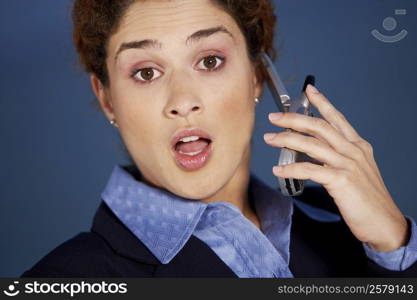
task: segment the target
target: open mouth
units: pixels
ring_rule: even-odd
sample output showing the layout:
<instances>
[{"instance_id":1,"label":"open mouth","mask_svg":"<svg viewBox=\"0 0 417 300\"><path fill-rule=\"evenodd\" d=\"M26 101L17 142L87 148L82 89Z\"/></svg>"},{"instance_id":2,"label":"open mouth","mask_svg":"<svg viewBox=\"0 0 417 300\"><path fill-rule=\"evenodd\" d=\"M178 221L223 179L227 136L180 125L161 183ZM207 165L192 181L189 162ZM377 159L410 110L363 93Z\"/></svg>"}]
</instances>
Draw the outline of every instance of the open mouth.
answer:
<instances>
[{"instance_id":1,"label":"open mouth","mask_svg":"<svg viewBox=\"0 0 417 300\"><path fill-rule=\"evenodd\" d=\"M211 140L206 138L192 137L189 138L191 139L184 138L185 141L178 141L175 145L174 150L179 153L184 155L193 156L198 154L202 152L205 148L209 146L211 142Z\"/></svg>"},{"instance_id":2,"label":"open mouth","mask_svg":"<svg viewBox=\"0 0 417 300\"><path fill-rule=\"evenodd\" d=\"M194 129L185 130L181 131L174 135L171 143L174 154L174 158L178 166L183 169L189 171L196 170L202 168L208 161L211 155L213 147L213 142L211 138L207 133L202 130L194 128Z\"/></svg>"}]
</instances>

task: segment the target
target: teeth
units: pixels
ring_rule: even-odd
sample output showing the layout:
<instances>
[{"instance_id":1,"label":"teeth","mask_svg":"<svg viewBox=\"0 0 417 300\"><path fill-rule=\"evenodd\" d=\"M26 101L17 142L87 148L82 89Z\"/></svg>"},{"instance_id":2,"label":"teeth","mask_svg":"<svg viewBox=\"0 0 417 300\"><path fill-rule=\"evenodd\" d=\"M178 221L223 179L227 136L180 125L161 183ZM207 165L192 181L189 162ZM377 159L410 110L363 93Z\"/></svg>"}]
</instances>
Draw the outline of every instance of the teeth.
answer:
<instances>
[{"instance_id":1,"label":"teeth","mask_svg":"<svg viewBox=\"0 0 417 300\"><path fill-rule=\"evenodd\" d=\"M179 140L182 142L189 142L198 140L200 138L197 136L188 136L190 137L185 137Z\"/></svg>"},{"instance_id":2,"label":"teeth","mask_svg":"<svg viewBox=\"0 0 417 300\"><path fill-rule=\"evenodd\" d=\"M196 152L186 152L178 151L179 153L191 156L195 155L203 151L204 149L201 150Z\"/></svg>"}]
</instances>

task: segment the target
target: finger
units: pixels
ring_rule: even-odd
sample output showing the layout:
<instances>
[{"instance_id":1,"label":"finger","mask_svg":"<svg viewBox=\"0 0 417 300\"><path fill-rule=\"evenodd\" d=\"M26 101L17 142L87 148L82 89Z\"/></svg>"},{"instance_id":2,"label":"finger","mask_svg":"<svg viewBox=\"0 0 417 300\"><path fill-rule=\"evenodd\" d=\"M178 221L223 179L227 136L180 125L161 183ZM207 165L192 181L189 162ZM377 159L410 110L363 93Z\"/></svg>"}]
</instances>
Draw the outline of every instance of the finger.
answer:
<instances>
[{"instance_id":1,"label":"finger","mask_svg":"<svg viewBox=\"0 0 417 300\"><path fill-rule=\"evenodd\" d=\"M265 141L272 146L289 148L297 151L305 153L309 156L332 167L339 168L345 168L349 165L353 163L353 161L337 152L327 144L326 144L314 137L306 136L295 132L288 131L274 134L268 134L264 135Z\"/></svg>"},{"instance_id":2,"label":"finger","mask_svg":"<svg viewBox=\"0 0 417 300\"><path fill-rule=\"evenodd\" d=\"M283 114L279 114L280 118L272 118L278 114L270 114L270 120L274 125L285 128L290 128L299 132L303 132L315 137L329 145L338 152L346 157L353 158L359 157L361 151L355 145L350 142L337 130L325 120L296 113L287 113Z\"/></svg>"},{"instance_id":3,"label":"finger","mask_svg":"<svg viewBox=\"0 0 417 300\"><path fill-rule=\"evenodd\" d=\"M327 167L321 166L307 162L302 162L298 163L294 163L286 165L276 166L273 167L273 171L274 175L283 178L293 178L303 180L311 180L324 185L325 186L330 185L331 181L335 176L335 170Z\"/></svg>"},{"instance_id":4,"label":"finger","mask_svg":"<svg viewBox=\"0 0 417 300\"><path fill-rule=\"evenodd\" d=\"M318 109L323 118L340 131L349 141L353 142L357 141L362 138L360 136L347 120L343 114L333 106L327 98L314 87L312 85L308 85L306 89L306 94L309 101L312 105Z\"/></svg>"}]
</instances>

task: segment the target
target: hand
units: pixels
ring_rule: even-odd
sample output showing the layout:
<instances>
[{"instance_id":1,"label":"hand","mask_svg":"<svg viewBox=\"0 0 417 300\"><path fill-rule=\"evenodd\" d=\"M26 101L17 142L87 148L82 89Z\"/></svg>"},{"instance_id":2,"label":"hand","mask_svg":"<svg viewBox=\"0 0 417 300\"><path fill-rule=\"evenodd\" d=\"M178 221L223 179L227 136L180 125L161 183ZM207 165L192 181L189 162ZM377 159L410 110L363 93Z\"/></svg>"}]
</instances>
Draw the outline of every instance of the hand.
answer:
<instances>
[{"instance_id":1,"label":"hand","mask_svg":"<svg viewBox=\"0 0 417 300\"><path fill-rule=\"evenodd\" d=\"M323 185L334 200L344 220L357 239L368 244L370 248L379 251L393 251L408 243L409 231L407 220L396 205L385 185L374 158L372 146L358 134L345 118L329 101L325 96L309 85L306 90L306 94L311 104L316 107L324 119L292 113L274 113L269 115L271 121L274 125L284 128L290 128L296 131L310 134L308 136L295 132L283 132L264 135L265 140L269 145L277 147L285 147L302 152L323 163L323 165L314 164L310 162L301 162L273 168L273 173L282 178L310 179Z\"/></svg>"}]
</instances>

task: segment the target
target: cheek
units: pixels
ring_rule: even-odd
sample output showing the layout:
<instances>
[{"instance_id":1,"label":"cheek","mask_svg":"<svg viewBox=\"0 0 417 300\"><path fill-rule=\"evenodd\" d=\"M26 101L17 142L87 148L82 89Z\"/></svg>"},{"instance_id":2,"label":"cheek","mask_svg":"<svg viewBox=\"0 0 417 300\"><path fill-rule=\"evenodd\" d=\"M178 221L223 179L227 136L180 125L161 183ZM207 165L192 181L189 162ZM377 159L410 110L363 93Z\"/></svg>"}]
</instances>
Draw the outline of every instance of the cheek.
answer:
<instances>
[{"instance_id":1,"label":"cheek","mask_svg":"<svg viewBox=\"0 0 417 300\"><path fill-rule=\"evenodd\" d=\"M224 99L222 111L224 116L231 126L236 127L241 127L242 130L251 127L254 119L254 108L253 89L249 74L251 75L249 65L242 65L232 67L233 72L229 72L228 77L230 80L228 84L223 84L224 88L222 92ZM244 61L243 58L237 61Z\"/></svg>"},{"instance_id":2,"label":"cheek","mask_svg":"<svg viewBox=\"0 0 417 300\"><path fill-rule=\"evenodd\" d=\"M253 88L249 77L243 76L250 73L249 69L245 69L239 72L242 76L237 76L233 83L233 88L229 92L229 100L231 100L227 102L227 108L230 112L234 112L233 117L239 120L243 116L247 117L254 113Z\"/></svg>"},{"instance_id":3,"label":"cheek","mask_svg":"<svg viewBox=\"0 0 417 300\"><path fill-rule=\"evenodd\" d=\"M250 99L250 94L249 90L243 89L240 87L236 87L235 89L229 92L227 97L224 103L224 110L229 113L232 117L239 119L239 115L243 114L247 115L253 112L253 108L254 106Z\"/></svg>"},{"instance_id":4,"label":"cheek","mask_svg":"<svg viewBox=\"0 0 417 300\"><path fill-rule=\"evenodd\" d=\"M144 104L144 101L139 101L138 96L131 96L134 95L133 91L125 90L126 94L119 93L117 100L117 117L119 120L120 133L131 152L143 152L148 153L152 150L148 148L155 144L155 137L160 129L157 122L155 122L157 116L160 117L160 116L153 106Z\"/></svg>"},{"instance_id":5,"label":"cheek","mask_svg":"<svg viewBox=\"0 0 417 300\"><path fill-rule=\"evenodd\" d=\"M144 101L151 96L144 93L139 93L136 87L125 80L118 80L118 76L113 82L112 91L112 97L116 105L115 109L117 118L121 120L119 122L123 131L126 131L130 134L138 135L139 134L149 132L148 124L152 124L151 119L155 109L150 103L150 101Z\"/></svg>"},{"instance_id":6,"label":"cheek","mask_svg":"<svg viewBox=\"0 0 417 300\"><path fill-rule=\"evenodd\" d=\"M146 148L155 143L156 138L158 133L160 129L157 122L155 122L160 115L155 114L152 110L148 109L144 109L144 106L138 107L137 105L133 107L126 107L122 116L124 119L124 130L129 137L134 138L136 144L140 147Z\"/></svg>"},{"instance_id":7,"label":"cheek","mask_svg":"<svg viewBox=\"0 0 417 300\"><path fill-rule=\"evenodd\" d=\"M233 136L239 139L243 139L244 141L249 140L251 135L254 122L254 103L252 103L251 95L249 89L237 88L229 92L223 103L220 114L221 118L220 122L223 122L223 128L228 128L228 135Z\"/></svg>"}]
</instances>

